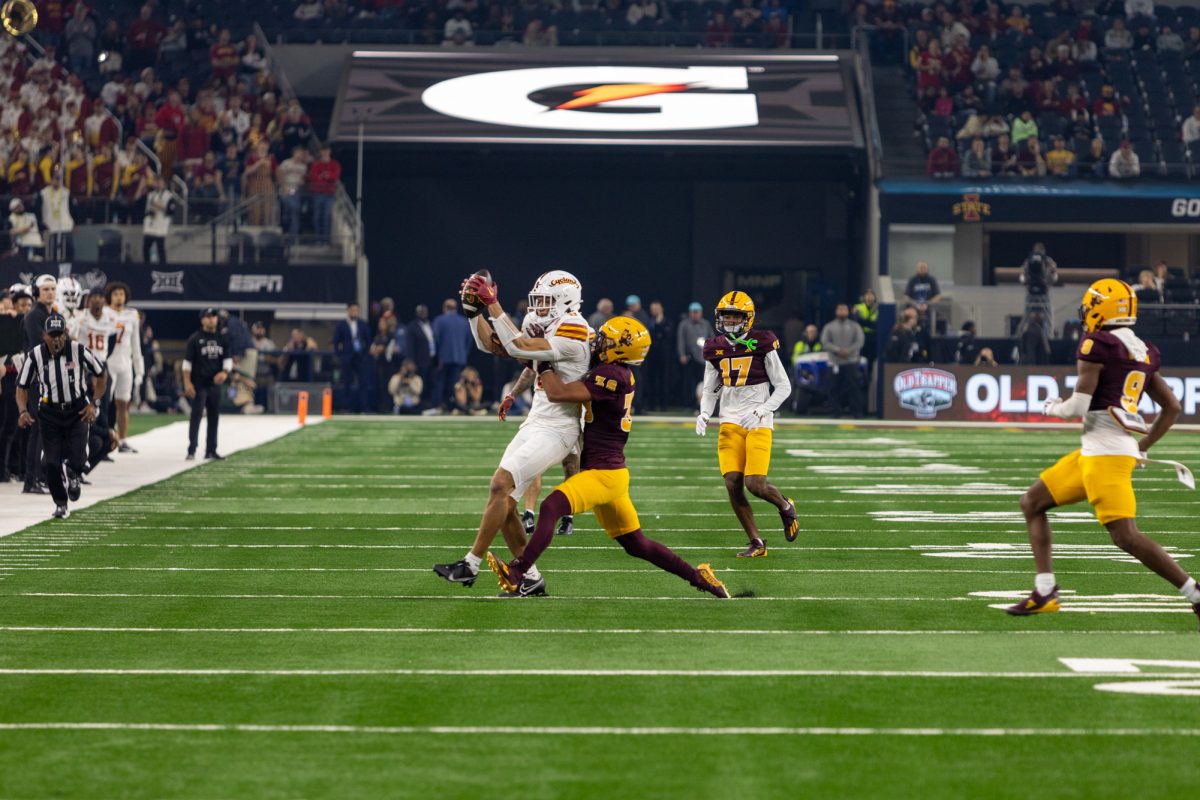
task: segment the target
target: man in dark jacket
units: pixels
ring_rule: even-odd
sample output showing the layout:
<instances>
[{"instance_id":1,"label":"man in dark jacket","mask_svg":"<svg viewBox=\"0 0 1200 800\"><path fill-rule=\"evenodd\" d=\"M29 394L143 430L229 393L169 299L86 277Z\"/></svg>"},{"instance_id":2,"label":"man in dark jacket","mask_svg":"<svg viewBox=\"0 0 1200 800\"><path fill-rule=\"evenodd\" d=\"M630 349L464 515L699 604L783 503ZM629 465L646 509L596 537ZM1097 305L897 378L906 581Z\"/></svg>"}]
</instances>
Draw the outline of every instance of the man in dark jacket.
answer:
<instances>
[{"instance_id":1,"label":"man in dark jacket","mask_svg":"<svg viewBox=\"0 0 1200 800\"><path fill-rule=\"evenodd\" d=\"M359 319L359 308L357 303L352 302L347 305L347 316L336 325L332 345L340 360L344 399L354 413L360 413L368 409L371 360L368 353L371 343L371 336L366 321Z\"/></svg>"},{"instance_id":2,"label":"man in dark jacket","mask_svg":"<svg viewBox=\"0 0 1200 800\"><path fill-rule=\"evenodd\" d=\"M415 307L415 318L406 326L406 340L405 349L406 357L412 359L424 384L423 401L427 401L432 385L434 358L436 352L432 327L427 306L420 304Z\"/></svg>"}]
</instances>

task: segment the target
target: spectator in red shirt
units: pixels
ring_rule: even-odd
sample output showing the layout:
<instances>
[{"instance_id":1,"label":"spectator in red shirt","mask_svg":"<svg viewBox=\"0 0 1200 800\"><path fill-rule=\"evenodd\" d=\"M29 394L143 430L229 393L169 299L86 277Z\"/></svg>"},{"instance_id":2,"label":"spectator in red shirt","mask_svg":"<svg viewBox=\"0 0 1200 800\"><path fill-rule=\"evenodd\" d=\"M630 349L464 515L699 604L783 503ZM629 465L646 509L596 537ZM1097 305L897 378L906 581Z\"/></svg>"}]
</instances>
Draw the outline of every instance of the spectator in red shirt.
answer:
<instances>
[{"instance_id":1,"label":"spectator in red shirt","mask_svg":"<svg viewBox=\"0 0 1200 800\"><path fill-rule=\"evenodd\" d=\"M178 147L178 137L185 125L187 117L178 91L173 89L168 92L167 102L155 113L154 119L159 131L156 141L156 148L161 164L161 173L165 181L169 180L174 173Z\"/></svg>"},{"instance_id":2,"label":"spectator in red shirt","mask_svg":"<svg viewBox=\"0 0 1200 800\"><path fill-rule=\"evenodd\" d=\"M38 14L37 35L43 45L50 44L57 45L64 30L66 20L63 0L37 0L36 7Z\"/></svg>"},{"instance_id":3,"label":"spectator in red shirt","mask_svg":"<svg viewBox=\"0 0 1200 800\"><path fill-rule=\"evenodd\" d=\"M935 148L930 152L927 162L927 175L934 178L949 178L958 177L960 170L960 161L957 153L947 137L940 137Z\"/></svg>"},{"instance_id":4,"label":"spectator in red shirt","mask_svg":"<svg viewBox=\"0 0 1200 800\"><path fill-rule=\"evenodd\" d=\"M236 73L239 60L238 48L231 43L231 35L229 29L222 29L219 34L218 41L210 47L209 54L212 77L223 81Z\"/></svg>"},{"instance_id":5,"label":"spectator in red shirt","mask_svg":"<svg viewBox=\"0 0 1200 800\"><path fill-rule=\"evenodd\" d=\"M146 67L151 67L156 63L160 43L167 31L163 25L152 17L153 10L150 4L142 5L138 18L129 25L126 37L129 45L127 70L136 72Z\"/></svg>"},{"instance_id":6,"label":"spectator in red shirt","mask_svg":"<svg viewBox=\"0 0 1200 800\"><path fill-rule=\"evenodd\" d=\"M314 219L317 241L322 244L328 244L330 240L332 209L337 187L341 174L341 165L331 157L331 148L327 145L321 145L319 158L311 163L308 170L308 189L312 198Z\"/></svg>"},{"instance_id":7,"label":"spectator in red shirt","mask_svg":"<svg viewBox=\"0 0 1200 800\"><path fill-rule=\"evenodd\" d=\"M182 162L185 169L195 169L200 163L209 148L210 137L200 118L200 110L196 107L192 107L188 113L188 119L179 134L177 153L178 160Z\"/></svg>"},{"instance_id":8,"label":"spectator in red shirt","mask_svg":"<svg viewBox=\"0 0 1200 800\"><path fill-rule=\"evenodd\" d=\"M940 44L936 39L932 39L927 50L919 56L917 69L918 73L917 80L917 90L923 94L928 87L940 88L942 79L943 60Z\"/></svg>"},{"instance_id":9,"label":"spectator in red shirt","mask_svg":"<svg viewBox=\"0 0 1200 800\"><path fill-rule=\"evenodd\" d=\"M708 24L705 40L706 47L728 47L732 41L733 28L726 18L724 12L720 10L716 10Z\"/></svg>"}]
</instances>

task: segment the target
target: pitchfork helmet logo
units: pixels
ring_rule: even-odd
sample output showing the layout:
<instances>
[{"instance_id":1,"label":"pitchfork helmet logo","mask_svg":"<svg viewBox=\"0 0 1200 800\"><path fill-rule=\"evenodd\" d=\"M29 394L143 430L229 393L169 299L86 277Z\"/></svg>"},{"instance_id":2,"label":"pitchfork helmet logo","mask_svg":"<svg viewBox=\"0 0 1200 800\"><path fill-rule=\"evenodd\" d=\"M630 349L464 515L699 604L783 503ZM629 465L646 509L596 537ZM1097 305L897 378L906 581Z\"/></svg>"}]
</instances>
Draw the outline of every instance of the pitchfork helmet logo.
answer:
<instances>
[{"instance_id":1,"label":"pitchfork helmet logo","mask_svg":"<svg viewBox=\"0 0 1200 800\"><path fill-rule=\"evenodd\" d=\"M554 67L497 71L457 77L433 85L422 94L422 103L440 114L487 124L549 130L611 132L652 132L702 130L758 126L759 120L756 96L748 90L748 75L745 67L698 67L676 68L598 66L594 67Z\"/></svg>"}]
</instances>

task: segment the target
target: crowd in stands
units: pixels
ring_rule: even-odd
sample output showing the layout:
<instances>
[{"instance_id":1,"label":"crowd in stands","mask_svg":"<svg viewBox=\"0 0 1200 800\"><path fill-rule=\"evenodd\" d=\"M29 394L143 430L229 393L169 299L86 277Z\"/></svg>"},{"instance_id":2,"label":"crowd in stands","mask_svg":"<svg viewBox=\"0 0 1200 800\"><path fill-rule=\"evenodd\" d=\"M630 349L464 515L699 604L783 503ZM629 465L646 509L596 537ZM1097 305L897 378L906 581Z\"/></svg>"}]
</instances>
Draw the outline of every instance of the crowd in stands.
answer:
<instances>
[{"instance_id":1,"label":"crowd in stands","mask_svg":"<svg viewBox=\"0 0 1200 800\"><path fill-rule=\"evenodd\" d=\"M1151 0L1101 0L1085 4L1072 0L1023 5L971 0L902 5L886 0L877 6L858 5L852 24L870 26L875 54L881 59L905 60L919 107L918 131L928 150L927 174L933 178L1060 177L1127 179L1142 177L1188 178L1200 166L1200 8L1193 4L1155 7Z\"/></svg>"},{"instance_id":2,"label":"crowd in stands","mask_svg":"<svg viewBox=\"0 0 1200 800\"><path fill-rule=\"evenodd\" d=\"M454 47L523 45L527 47L641 45L672 45L694 47L789 48L794 18L801 4L793 0L738 0L732 3L681 0L528 0L518 3L465 0L397 2L382 0L302 0L290 6L291 21L263 23L269 36L284 35L289 42L333 42L410 44Z\"/></svg>"},{"instance_id":3,"label":"crowd in stands","mask_svg":"<svg viewBox=\"0 0 1200 800\"><path fill-rule=\"evenodd\" d=\"M169 14L154 0L136 8L111 8L106 15L87 3L44 0L38 4L40 21L33 38L45 49L40 54L12 36L0 37L0 186L6 207L19 200L24 210L36 211L42 233L57 233L52 217L70 230L76 222L143 223L147 215L147 196L154 191L156 173L180 203L186 198L190 221L203 221L246 198L260 198L245 210L250 224L283 224L289 234L314 232L318 241L329 241L334 196L341 170L327 149L315 149L312 123L295 98L284 98L253 33L235 39L229 28L201 16L198 8L188 17ZM50 204L45 191L50 188L67 198ZM187 184L181 191L175 177Z\"/></svg>"}]
</instances>

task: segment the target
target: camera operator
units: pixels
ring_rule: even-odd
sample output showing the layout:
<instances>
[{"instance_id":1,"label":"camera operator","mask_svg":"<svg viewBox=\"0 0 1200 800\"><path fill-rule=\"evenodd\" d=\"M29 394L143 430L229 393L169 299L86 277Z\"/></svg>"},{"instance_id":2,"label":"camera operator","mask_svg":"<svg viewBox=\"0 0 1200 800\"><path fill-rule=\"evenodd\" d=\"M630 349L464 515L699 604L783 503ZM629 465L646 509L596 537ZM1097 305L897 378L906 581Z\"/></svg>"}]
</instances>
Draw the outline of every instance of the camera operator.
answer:
<instances>
[{"instance_id":1,"label":"camera operator","mask_svg":"<svg viewBox=\"0 0 1200 800\"><path fill-rule=\"evenodd\" d=\"M454 386L454 403L453 414L479 415L487 412L482 399L483 387L479 374L475 368L470 366L464 366L461 371L459 379Z\"/></svg>"},{"instance_id":2,"label":"camera operator","mask_svg":"<svg viewBox=\"0 0 1200 800\"><path fill-rule=\"evenodd\" d=\"M421 398L424 387L424 382L417 369L416 363L411 359L406 358L402 363L400 371L389 380L388 391L393 399L393 412L400 414L416 414L420 412Z\"/></svg>"},{"instance_id":3,"label":"camera operator","mask_svg":"<svg viewBox=\"0 0 1200 800\"><path fill-rule=\"evenodd\" d=\"M1046 340L1053 338L1053 321L1052 308L1049 296L1049 288L1057 283L1058 278L1056 262L1046 254L1044 243L1038 242L1033 247L1032 251L1023 263L1020 281L1026 288L1025 305L1025 319L1030 319L1035 312L1039 314Z\"/></svg>"}]
</instances>

